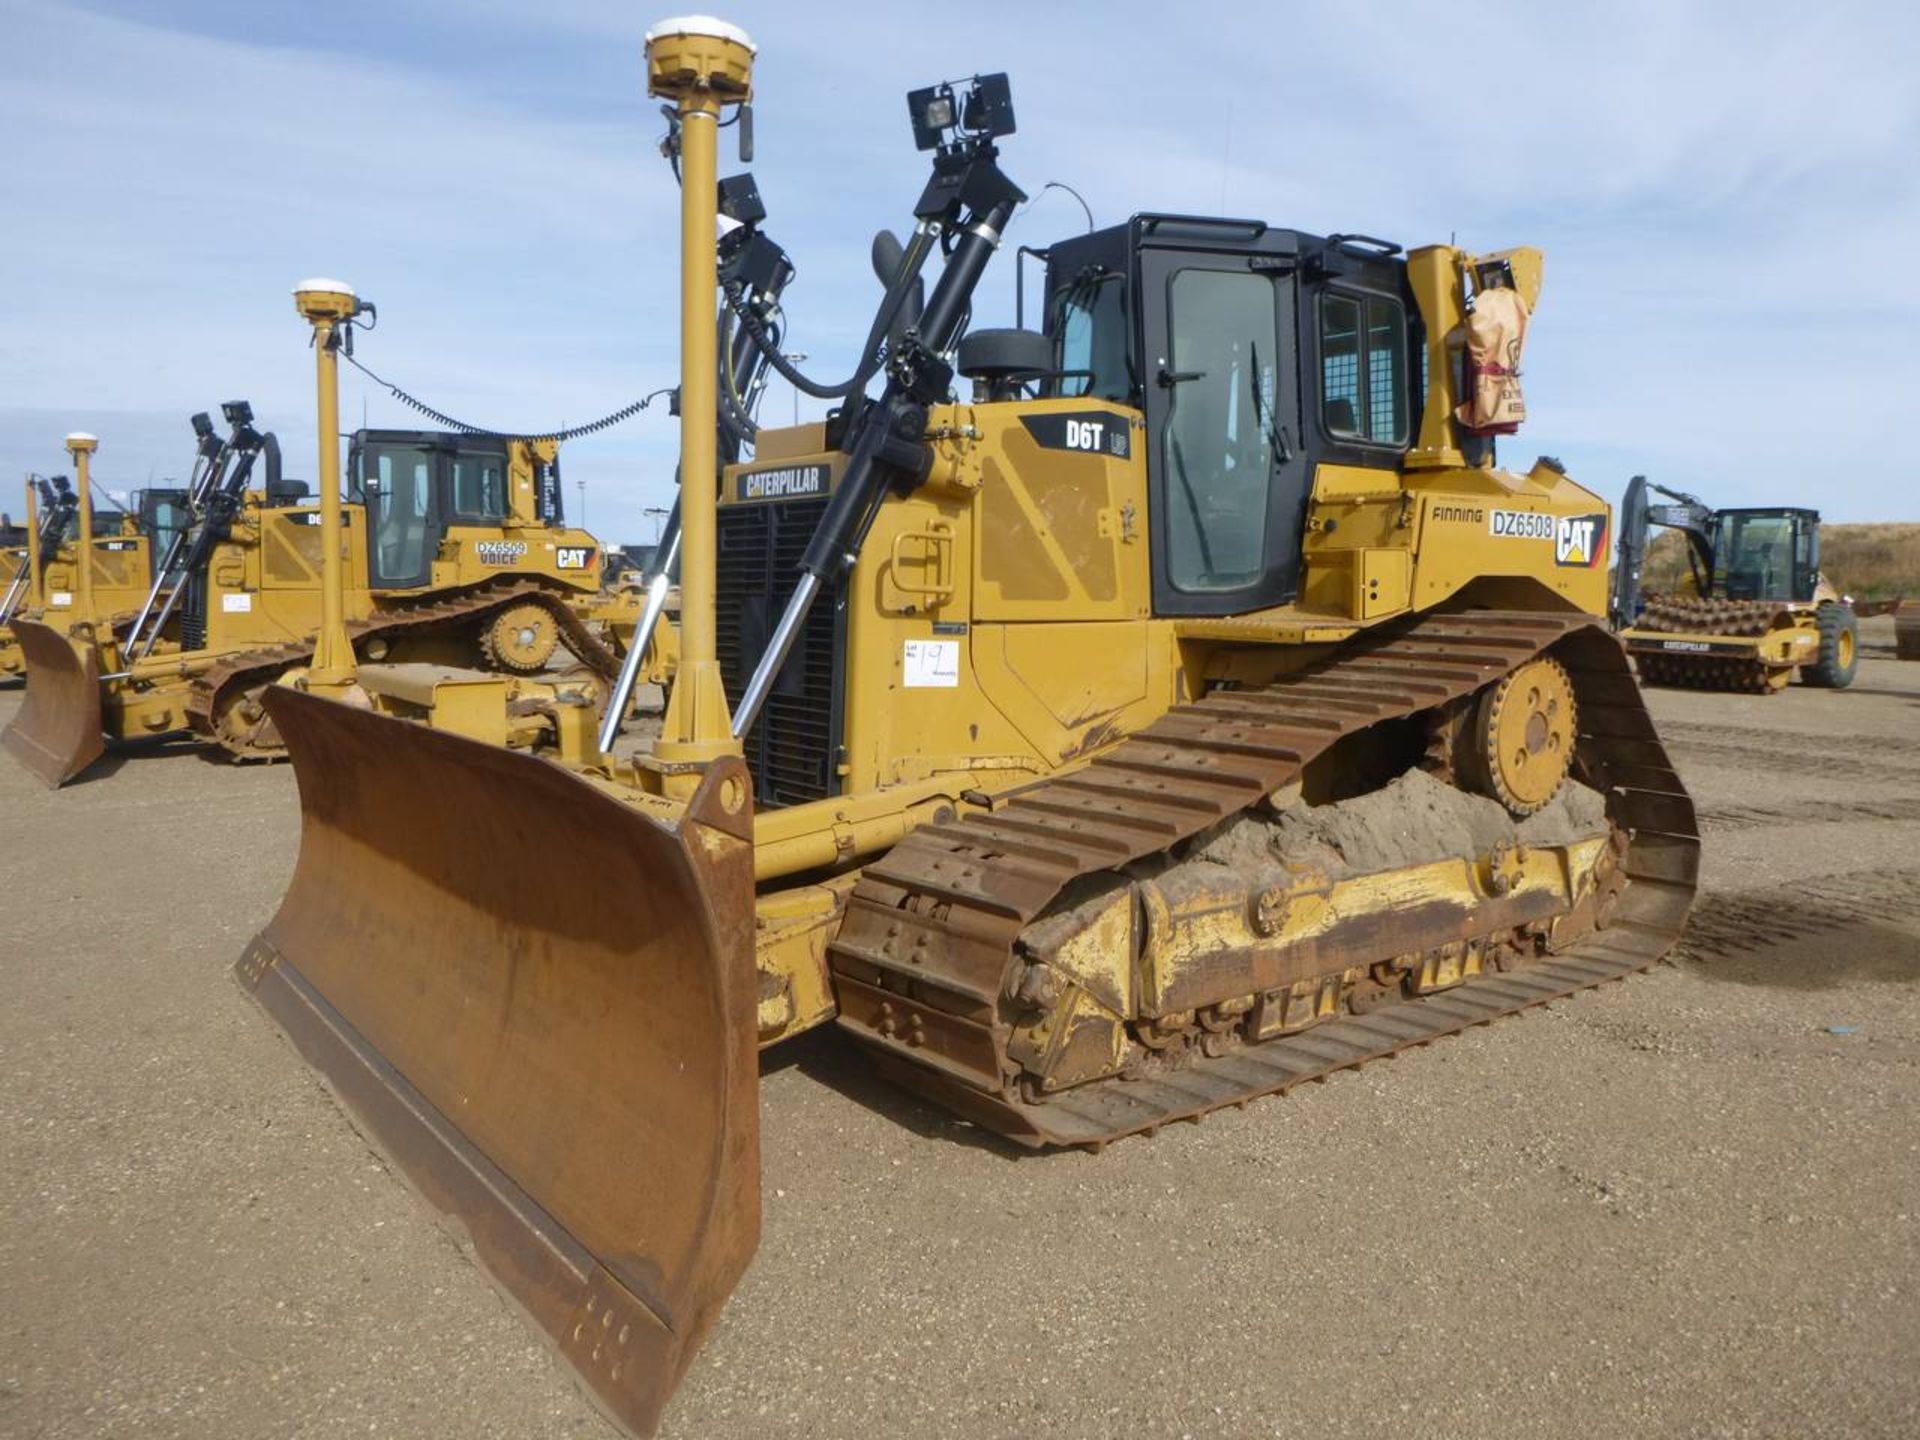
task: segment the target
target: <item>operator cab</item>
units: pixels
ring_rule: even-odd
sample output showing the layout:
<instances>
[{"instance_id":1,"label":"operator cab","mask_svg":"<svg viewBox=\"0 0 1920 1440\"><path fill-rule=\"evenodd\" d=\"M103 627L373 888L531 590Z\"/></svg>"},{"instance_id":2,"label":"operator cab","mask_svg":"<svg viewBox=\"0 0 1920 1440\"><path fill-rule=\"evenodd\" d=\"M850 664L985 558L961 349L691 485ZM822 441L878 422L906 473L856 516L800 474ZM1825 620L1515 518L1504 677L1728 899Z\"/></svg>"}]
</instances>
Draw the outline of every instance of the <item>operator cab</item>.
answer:
<instances>
[{"instance_id":1,"label":"operator cab","mask_svg":"<svg viewBox=\"0 0 1920 1440\"><path fill-rule=\"evenodd\" d=\"M417 588L430 583L431 567L445 533L454 524L497 528L510 517L508 442L504 437L402 430L360 430L351 435L349 453L349 500L365 505L369 538L369 577L377 589ZM562 522L558 461L538 466L536 485L540 520L552 526Z\"/></svg>"},{"instance_id":2,"label":"operator cab","mask_svg":"<svg viewBox=\"0 0 1920 1440\"><path fill-rule=\"evenodd\" d=\"M1713 539L1712 593L1736 600L1812 602L1819 579L1819 513L1809 508L1733 508L1716 512Z\"/></svg>"},{"instance_id":3,"label":"operator cab","mask_svg":"<svg viewBox=\"0 0 1920 1440\"><path fill-rule=\"evenodd\" d=\"M1041 388L1050 397L1107 399L1145 415L1154 609L1164 615L1227 615L1287 603L1299 595L1305 512L1316 465L1335 464L1397 471L1412 438L1423 393L1423 334L1398 246L1364 237L1320 237L1252 221L1140 214L1124 224L1054 244L1046 253L1045 330L1053 346L1053 371Z\"/></svg>"},{"instance_id":4,"label":"operator cab","mask_svg":"<svg viewBox=\"0 0 1920 1440\"><path fill-rule=\"evenodd\" d=\"M149 538L150 580L156 578L174 546L190 529L193 522L189 491L175 487L148 487L134 492L130 500L140 531Z\"/></svg>"}]
</instances>

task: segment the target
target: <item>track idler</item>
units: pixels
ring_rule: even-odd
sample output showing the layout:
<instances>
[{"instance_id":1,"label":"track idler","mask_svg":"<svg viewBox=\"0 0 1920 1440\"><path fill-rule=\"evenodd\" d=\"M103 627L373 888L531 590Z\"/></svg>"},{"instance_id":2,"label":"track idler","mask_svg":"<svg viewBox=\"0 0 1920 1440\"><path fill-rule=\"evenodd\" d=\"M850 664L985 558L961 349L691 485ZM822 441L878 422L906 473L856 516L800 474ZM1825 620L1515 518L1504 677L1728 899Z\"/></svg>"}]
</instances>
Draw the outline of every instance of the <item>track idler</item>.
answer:
<instances>
[{"instance_id":1,"label":"track idler","mask_svg":"<svg viewBox=\"0 0 1920 1440\"><path fill-rule=\"evenodd\" d=\"M750 785L739 760L716 764L683 812L644 813L549 762L276 686L266 703L294 761L303 816L299 860L280 910L239 959L236 973L397 1167L468 1234L485 1268L539 1324L596 1398L623 1424L648 1434L757 1247L760 1210Z\"/></svg>"},{"instance_id":2,"label":"track idler","mask_svg":"<svg viewBox=\"0 0 1920 1440\"><path fill-rule=\"evenodd\" d=\"M28 685L21 709L0 739L0 745L51 788L57 788L83 773L105 750L97 652L90 640L73 640L52 627L35 621L15 620L12 629L26 660Z\"/></svg>"}]
</instances>

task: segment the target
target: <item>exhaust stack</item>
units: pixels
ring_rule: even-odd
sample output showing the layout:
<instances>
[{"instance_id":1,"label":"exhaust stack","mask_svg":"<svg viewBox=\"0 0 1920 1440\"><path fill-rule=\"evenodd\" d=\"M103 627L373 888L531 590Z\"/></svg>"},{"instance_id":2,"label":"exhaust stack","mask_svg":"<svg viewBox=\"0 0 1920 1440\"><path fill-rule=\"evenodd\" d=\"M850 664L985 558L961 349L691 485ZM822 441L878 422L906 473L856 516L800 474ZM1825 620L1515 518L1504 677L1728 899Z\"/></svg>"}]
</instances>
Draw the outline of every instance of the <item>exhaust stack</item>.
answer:
<instances>
[{"instance_id":1,"label":"exhaust stack","mask_svg":"<svg viewBox=\"0 0 1920 1440\"><path fill-rule=\"evenodd\" d=\"M716 647L716 490L717 258L714 243L718 203L717 178L718 128L722 106L749 101L755 47L745 31L710 17L682 17L656 24L645 35L649 93L675 105L681 163L681 393L681 654L660 737L644 763L664 793L680 798L691 796L706 768L718 759L743 753L731 727Z\"/></svg>"}]
</instances>

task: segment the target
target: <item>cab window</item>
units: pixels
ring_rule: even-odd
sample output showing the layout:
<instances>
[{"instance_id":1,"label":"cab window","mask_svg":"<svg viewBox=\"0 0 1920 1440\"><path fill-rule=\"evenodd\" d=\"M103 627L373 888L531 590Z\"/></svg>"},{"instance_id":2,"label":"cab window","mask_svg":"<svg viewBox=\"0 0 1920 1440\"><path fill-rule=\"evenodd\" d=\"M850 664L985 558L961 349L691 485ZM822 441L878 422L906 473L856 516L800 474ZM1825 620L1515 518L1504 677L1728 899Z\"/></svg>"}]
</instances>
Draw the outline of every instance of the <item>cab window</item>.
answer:
<instances>
[{"instance_id":1,"label":"cab window","mask_svg":"<svg viewBox=\"0 0 1920 1440\"><path fill-rule=\"evenodd\" d=\"M1056 292L1052 330L1057 342L1058 395L1101 398L1124 404L1131 403L1131 382L1127 361L1127 318L1125 310L1125 286L1119 275L1082 274Z\"/></svg>"},{"instance_id":2,"label":"cab window","mask_svg":"<svg viewBox=\"0 0 1920 1440\"><path fill-rule=\"evenodd\" d=\"M1320 318L1323 423L1330 436L1371 444L1400 446L1407 441L1407 345L1405 313L1397 300L1380 295L1357 296L1328 291L1321 299Z\"/></svg>"},{"instance_id":3,"label":"cab window","mask_svg":"<svg viewBox=\"0 0 1920 1440\"><path fill-rule=\"evenodd\" d=\"M1167 477L1168 575L1173 587L1188 592L1236 590L1257 582L1264 575L1277 385L1277 304L1273 282L1259 273L1193 268L1177 272L1170 284L1169 382L1174 394L1162 437L1164 473Z\"/></svg>"},{"instance_id":4,"label":"cab window","mask_svg":"<svg viewBox=\"0 0 1920 1440\"><path fill-rule=\"evenodd\" d=\"M433 453L425 448L377 446L364 451L360 476L370 509L376 578L395 580L425 572L434 463Z\"/></svg>"},{"instance_id":5,"label":"cab window","mask_svg":"<svg viewBox=\"0 0 1920 1440\"><path fill-rule=\"evenodd\" d=\"M452 462L453 509L459 516L476 519L500 519L506 514L504 458L496 453L462 451L455 455Z\"/></svg>"}]
</instances>

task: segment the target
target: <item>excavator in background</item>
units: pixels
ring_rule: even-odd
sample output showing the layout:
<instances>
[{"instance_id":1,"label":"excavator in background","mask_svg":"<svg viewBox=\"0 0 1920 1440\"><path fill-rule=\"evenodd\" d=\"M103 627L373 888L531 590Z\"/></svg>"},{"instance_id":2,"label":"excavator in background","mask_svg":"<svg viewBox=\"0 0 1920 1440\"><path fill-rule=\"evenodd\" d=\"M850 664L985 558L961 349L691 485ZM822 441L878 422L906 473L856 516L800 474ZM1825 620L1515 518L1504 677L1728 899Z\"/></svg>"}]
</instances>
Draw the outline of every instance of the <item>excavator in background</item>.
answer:
<instances>
[{"instance_id":1,"label":"excavator in background","mask_svg":"<svg viewBox=\"0 0 1920 1440\"><path fill-rule=\"evenodd\" d=\"M1851 605L1819 571L1819 512L1801 507L1714 509L1695 496L1654 485L1638 475L1630 482L1622 507L1611 615L1646 684L1769 694L1782 690L1798 674L1804 684L1837 689L1851 685L1858 665L1858 619ZM1685 539L1687 570L1673 594L1642 594L1643 576L1652 528L1671 528ZM1650 503L1649 489L1667 497L1668 503Z\"/></svg>"},{"instance_id":2,"label":"excavator in background","mask_svg":"<svg viewBox=\"0 0 1920 1440\"><path fill-rule=\"evenodd\" d=\"M637 753L562 765L282 684L263 698L293 757L303 810L300 855L284 902L237 962L236 975L425 1197L460 1223L480 1259L623 1426L649 1434L755 1250L759 1229L758 1050L829 1024L895 1081L1022 1145L1099 1148L1643 970L1674 944L1696 890L1698 828L1607 617L1606 504L1549 458L1509 471L1493 448L1522 418L1517 349L1475 345L1488 316L1524 324L1540 296L1541 256L1292 231L1255 220L1150 213L1048 246L1041 330L967 330L976 289L1024 193L997 163L1015 115L1004 74L913 91L908 114L932 169L851 377L834 385L805 376L714 262L718 131L750 103L754 45L731 24L688 17L647 32L648 89L667 103L682 209L679 663L658 738ZM825 422L758 431L751 459L727 463L715 440L725 396L716 298L784 376L836 405ZM945 255L923 308L902 323L923 268Z\"/></svg>"},{"instance_id":3,"label":"excavator in background","mask_svg":"<svg viewBox=\"0 0 1920 1440\"><path fill-rule=\"evenodd\" d=\"M0 742L22 763L54 787L75 778L103 753L106 741L189 731L243 761L280 759L285 750L260 700L269 685L308 664L324 604L320 509L301 482L282 478L277 440L256 428L245 401L224 406L231 432L212 447L202 433L191 521L152 572L140 557L141 589L124 605L79 589L63 630L52 615L14 627L30 668L27 700ZM555 442L421 431L363 430L351 436L346 530L343 611L355 653L370 659L477 666L513 677L539 676L563 646L577 662L568 695L597 712L619 669L619 658L593 635L574 604L598 593L601 547L592 535L563 524Z\"/></svg>"},{"instance_id":4,"label":"excavator in background","mask_svg":"<svg viewBox=\"0 0 1920 1440\"><path fill-rule=\"evenodd\" d=\"M79 497L67 477L27 477L27 510L21 549L22 567L14 571L0 596L0 681L26 675L27 660L14 629L16 623L45 619L62 620L73 608L78 588ZM90 502L87 529L92 535L90 576L96 603L122 614L132 610L144 588L152 551L151 538L138 513L110 505L94 510Z\"/></svg>"}]
</instances>

